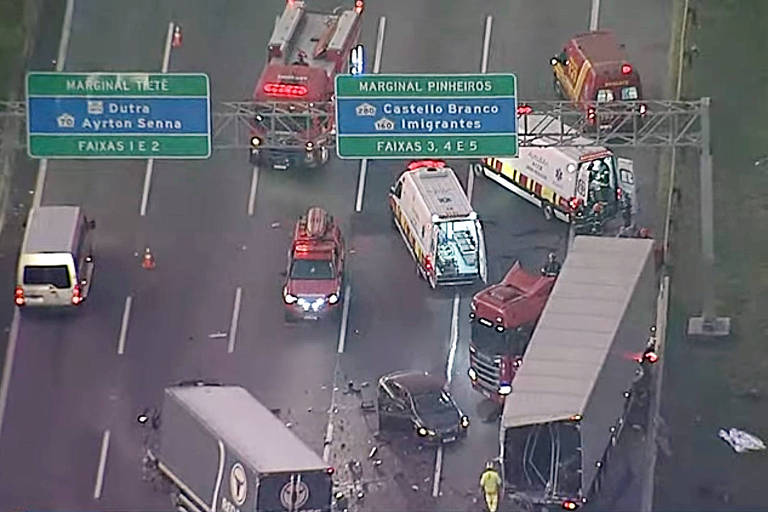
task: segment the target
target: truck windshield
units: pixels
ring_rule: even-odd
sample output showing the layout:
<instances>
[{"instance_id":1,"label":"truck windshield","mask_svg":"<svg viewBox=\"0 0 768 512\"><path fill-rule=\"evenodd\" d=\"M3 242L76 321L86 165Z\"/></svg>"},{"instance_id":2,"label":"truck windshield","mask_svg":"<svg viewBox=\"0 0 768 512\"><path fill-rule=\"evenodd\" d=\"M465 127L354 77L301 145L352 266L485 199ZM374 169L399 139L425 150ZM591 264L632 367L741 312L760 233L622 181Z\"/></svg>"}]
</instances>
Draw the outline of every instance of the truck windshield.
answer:
<instances>
[{"instance_id":1,"label":"truck windshield","mask_svg":"<svg viewBox=\"0 0 768 512\"><path fill-rule=\"evenodd\" d=\"M292 264L290 274L290 279L309 280L318 280L333 279L335 275L333 262L329 260L319 260L295 259Z\"/></svg>"},{"instance_id":2,"label":"truck windshield","mask_svg":"<svg viewBox=\"0 0 768 512\"><path fill-rule=\"evenodd\" d=\"M526 348L529 337L526 332L519 332L514 329L508 330L500 333L492 327L488 327L480 323L476 320L473 320L471 326L471 339L477 349L485 354L502 355L522 356Z\"/></svg>"}]
</instances>

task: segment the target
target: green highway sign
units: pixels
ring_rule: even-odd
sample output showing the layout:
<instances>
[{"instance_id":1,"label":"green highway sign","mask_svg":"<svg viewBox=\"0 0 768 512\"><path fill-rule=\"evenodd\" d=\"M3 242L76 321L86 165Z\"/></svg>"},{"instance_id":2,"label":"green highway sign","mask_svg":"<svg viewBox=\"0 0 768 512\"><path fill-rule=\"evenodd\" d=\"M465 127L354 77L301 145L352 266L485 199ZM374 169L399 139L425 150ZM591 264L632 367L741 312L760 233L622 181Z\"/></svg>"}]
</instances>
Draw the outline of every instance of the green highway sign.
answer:
<instances>
[{"instance_id":1,"label":"green highway sign","mask_svg":"<svg viewBox=\"0 0 768 512\"><path fill-rule=\"evenodd\" d=\"M118 73L75 73L29 72L26 79L28 152L31 158L123 159L130 158L208 158L211 153L210 89L208 76L204 74Z\"/></svg>"},{"instance_id":2,"label":"green highway sign","mask_svg":"<svg viewBox=\"0 0 768 512\"><path fill-rule=\"evenodd\" d=\"M456 158L509 157L518 156L516 78L514 74L462 74L453 75L337 75L335 83L336 102L337 152L340 158Z\"/></svg>"}]
</instances>

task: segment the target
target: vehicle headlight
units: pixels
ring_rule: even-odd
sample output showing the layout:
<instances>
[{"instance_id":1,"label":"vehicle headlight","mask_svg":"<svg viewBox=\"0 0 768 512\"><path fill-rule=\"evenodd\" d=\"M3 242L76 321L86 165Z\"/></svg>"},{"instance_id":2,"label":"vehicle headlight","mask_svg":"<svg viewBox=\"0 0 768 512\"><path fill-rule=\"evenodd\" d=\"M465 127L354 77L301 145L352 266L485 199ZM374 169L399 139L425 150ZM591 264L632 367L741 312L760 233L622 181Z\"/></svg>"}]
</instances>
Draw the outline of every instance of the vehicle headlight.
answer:
<instances>
[{"instance_id":1,"label":"vehicle headlight","mask_svg":"<svg viewBox=\"0 0 768 512\"><path fill-rule=\"evenodd\" d=\"M292 295L293 294L288 293L287 289L284 288L283 292L284 300L286 304L291 304L295 303L298 299L297 297Z\"/></svg>"},{"instance_id":2,"label":"vehicle headlight","mask_svg":"<svg viewBox=\"0 0 768 512\"><path fill-rule=\"evenodd\" d=\"M468 374L470 378L472 381L476 381L477 379L477 373L475 369L470 367L468 371Z\"/></svg>"},{"instance_id":3,"label":"vehicle headlight","mask_svg":"<svg viewBox=\"0 0 768 512\"><path fill-rule=\"evenodd\" d=\"M314 311L318 311L320 307L324 304L325 300L324 298L319 298L314 301L311 305Z\"/></svg>"},{"instance_id":4,"label":"vehicle headlight","mask_svg":"<svg viewBox=\"0 0 768 512\"><path fill-rule=\"evenodd\" d=\"M499 386L499 391L497 392L501 395L508 395L510 394L512 390L511 385L505 384Z\"/></svg>"},{"instance_id":5,"label":"vehicle headlight","mask_svg":"<svg viewBox=\"0 0 768 512\"><path fill-rule=\"evenodd\" d=\"M256 148L261 144L261 140L259 137L255 136L254 136L250 138L251 147Z\"/></svg>"},{"instance_id":6,"label":"vehicle headlight","mask_svg":"<svg viewBox=\"0 0 768 512\"><path fill-rule=\"evenodd\" d=\"M417 430L418 435L423 437L427 436L428 432L428 430L427 429L423 427L419 427Z\"/></svg>"},{"instance_id":7,"label":"vehicle headlight","mask_svg":"<svg viewBox=\"0 0 768 512\"><path fill-rule=\"evenodd\" d=\"M306 141L305 147L306 151L310 152L311 151L314 149L314 143L310 141L308 141L307 143Z\"/></svg>"},{"instance_id":8,"label":"vehicle headlight","mask_svg":"<svg viewBox=\"0 0 768 512\"><path fill-rule=\"evenodd\" d=\"M328 298L328 302L331 304L335 304L338 302L339 298L337 294L336 293L332 293Z\"/></svg>"},{"instance_id":9,"label":"vehicle headlight","mask_svg":"<svg viewBox=\"0 0 768 512\"><path fill-rule=\"evenodd\" d=\"M465 415L463 416L462 416L460 421L461 427L466 428L469 426L470 422L469 417Z\"/></svg>"}]
</instances>

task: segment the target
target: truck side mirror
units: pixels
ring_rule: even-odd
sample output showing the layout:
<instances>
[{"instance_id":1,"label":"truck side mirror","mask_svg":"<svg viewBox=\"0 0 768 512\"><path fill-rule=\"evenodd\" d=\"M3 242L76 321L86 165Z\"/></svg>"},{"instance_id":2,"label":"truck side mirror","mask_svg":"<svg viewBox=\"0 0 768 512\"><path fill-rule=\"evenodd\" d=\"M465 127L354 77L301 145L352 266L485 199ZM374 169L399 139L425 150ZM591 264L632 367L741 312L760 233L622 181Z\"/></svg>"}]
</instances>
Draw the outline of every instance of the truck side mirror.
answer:
<instances>
[{"instance_id":1,"label":"truck side mirror","mask_svg":"<svg viewBox=\"0 0 768 512\"><path fill-rule=\"evenodd\" d=\"M390 194L395 195L396 195L396 189L395 185L392 185L389 189Z\"/></svg>"}]
</instances>

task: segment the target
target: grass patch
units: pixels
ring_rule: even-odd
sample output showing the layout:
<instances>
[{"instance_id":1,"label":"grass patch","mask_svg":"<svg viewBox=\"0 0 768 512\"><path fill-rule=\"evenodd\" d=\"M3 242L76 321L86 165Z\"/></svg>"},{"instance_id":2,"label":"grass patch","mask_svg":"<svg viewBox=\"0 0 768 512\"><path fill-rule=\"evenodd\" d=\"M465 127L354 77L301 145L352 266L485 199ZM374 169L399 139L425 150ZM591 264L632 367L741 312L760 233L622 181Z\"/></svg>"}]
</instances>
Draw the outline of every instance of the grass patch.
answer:
<instances>
[{"instance_id":1,"label":"grass patch","mask_svg":"<svg viewBox=\"0 0 768 512\"><path fill-rule=\"evenodd\" d=\"M0 100L9 97L10 89L18 85L9 82L15 75L14 71L23 60L24 41L25 37L24 8L25 2L21 0L0 0L0 70L4 70L0 74Z\"/></svg>"}]
</instances>

